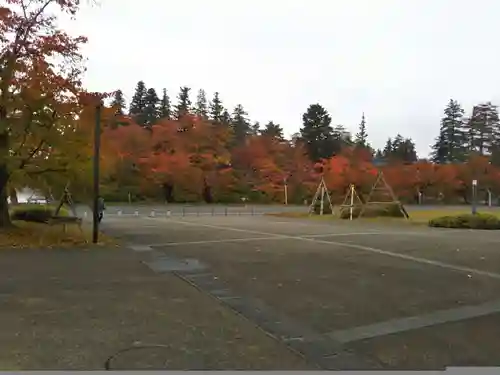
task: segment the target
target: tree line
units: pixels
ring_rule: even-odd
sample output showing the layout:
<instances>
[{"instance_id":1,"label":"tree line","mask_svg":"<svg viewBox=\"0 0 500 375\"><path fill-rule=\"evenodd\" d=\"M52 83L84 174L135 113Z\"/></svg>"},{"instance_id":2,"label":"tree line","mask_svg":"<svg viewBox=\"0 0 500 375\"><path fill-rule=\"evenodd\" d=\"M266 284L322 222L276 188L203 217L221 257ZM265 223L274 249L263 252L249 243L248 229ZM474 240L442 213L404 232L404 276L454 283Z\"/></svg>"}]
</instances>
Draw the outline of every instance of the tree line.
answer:
<instances>
[{"instance_id":1,"label":"tree line","mask_svg":"<svg viewBox=\"0 0 500 375\"><path fill-rule=\"evenodd\" d=\"M144 81L138 81L129 106L127 106L122 89L115 91L111 104L116 110L116 114L122 116L127 115L138 124L146 128L150 127L162 119L177 120L188 113L230 128L233 134L235 144L240 144L245 141L246 137L254 135L268 135L281 140L285 139L282 126L270 120L262 126L258 121L251 121L248 114L242 104L236 105L232 110L225 107L223 103L219 92L215 92L212 98L208 100L206 91L202 89L198 90L194 104L191 98L191 89L187 87L180 87L175 104L164 87L160 97L154 88L147 88ZM331 116L321 104L311 104L302 116L303 124L300 132L292 135L292 139L303 139L307 144L308 153L312 161L329 158L337 154L345 147L352 147L365 148L371 151L374 157L381 159L402 160L408 162L413 162L417 160L417 155L414 142L409 138L404 138L400 133L389 139L383 149L373 149L368 140L365 113L362 114L359 126L359 131L353 136L344 125L333 125Z\"/></svg>"},{"instance_id":2,"label":"tree line","mask_svg":"<svg viewBox=\"0 0 500 375\"><path fill-rule=\"evenodd\" d=\"M210 99L202 89L193 96L189 87L182 87L172 101L165 88L160 94L140 81L128 106L121 91L106 93L91 92L83 85L84 59L81 48L88 40L83 36L72 36L59 26L58 17L62 13L76 15L82 5L79 0L52 0L40 1L10 0L0 6L0 228L11 226L7 197L15 201L15 189L29 186L56 197L69 183L74 199L88 201L91 191L95 108L102 104L102 192L108 200L149 199L183 202L240 202L244 196L253 202L284 202L284 189L286 185L289 203L302 203L312 197L323 176L335 200L341 200L350 184L355 184L362 194L368 192L378 170L383 170L394 190L403 200L414 200L415 196L448 201L466 201L470 199L471 181L477 178L481 192L491 197L499 194L499 129L497 108L491 103L475 105L468 117L456 101L451 100L444 112L431 160L419 159L412 139L396 133L382 149L374 149L369 142L369 118L360 114L359 130L353 135L342 125L335 125L330 114L321 104L314 103L304 109L300 131L287 140L280 125L271 120L263 125L251 120L242 103L228 109L217 92Z\"/></svg>"},{"instance_id":3,"label":"tree line","mask_svg":"<svg viewBox=\"0 0 500 375\"><path fill-rule=\"evenodd\" d=\"M497 106L489 102L481 103L474 106L469 116L466 116L464 110L458 101L451 99L444 111L444 115L442 119L439 134L433 147L432 161L439 164L450 163L461 163L465 162L473 155L478 155L487 157L493 165L500 165L500 124L498 110Z\"/></svg>"},{"instance_id":4,"label":"tree line","mask_svg":"<svg viewBox=\"0 0 500 375\"><path fill-rule=\"evenodd\" d=\"M117 116L109 125L102 142L112 138L110 160L121 151L135 148L136 154L129 152L120 159L121 167L114 169L107 182L110 200L123 199L130 194L137 199L164 199L168 201L201 201L238 202L243 197L262 202L282 202L284 188L286 184L290 203L300 203L311 198L321 176L325 176L328 185L339 199L352 182L362 191L367 191L373 182L375 170L385 170L395 190L403 199L411 201L422 198L465 202L469 200L471 178L481 179L483 191L493 196L498 192L499 174L494 162L496 139L494 128L499 122L495 119L496 107L488 103L488 117L480 116L477 108L487 108L484 104L475 107L474 120L457 117L452 110L458 104L453 99L446 108L431 160L421 159L417 155L414 142L400 134L388 139L384 148L376 150L370 145L365 114L362 114L357 133L353 135L342 125L332 125L332 117L324 107L316 103L305 109L300 130L289 139L284 138L282 126L271 121L262 126L257 122L252 122L241 103L231 111L225 107L218 92L209 100L205 91L200 89L193 104L190 98L190 87L181 87L174 103L164 88L160 99L154 88L147 88L144 82L139 81L128 109L121 90L116 91L110 105ZM161 145L166 143L176 145L166 151ZM468 170L480 164L480 169ZM129 145L132 138L136 146Z\"/></svg>"}]
</instances>

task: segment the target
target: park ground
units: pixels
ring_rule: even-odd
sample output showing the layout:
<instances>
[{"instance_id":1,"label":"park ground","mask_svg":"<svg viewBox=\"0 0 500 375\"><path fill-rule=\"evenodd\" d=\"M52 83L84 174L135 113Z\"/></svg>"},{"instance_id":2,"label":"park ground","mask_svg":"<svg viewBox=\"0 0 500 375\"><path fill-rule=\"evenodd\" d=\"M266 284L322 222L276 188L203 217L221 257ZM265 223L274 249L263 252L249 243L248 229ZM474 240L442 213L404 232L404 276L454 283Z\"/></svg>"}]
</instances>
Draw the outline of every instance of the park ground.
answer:
<instances>
[{"instance_id":1,"label":"park ground","mask_svg":"<svg viewBox=\"0 0 500 375\"><path fill-rule=\"evenodd\" d=\"M123 247L64 250L3 250L0 254L0 297L3 307L0 313L0 369L102 369L105 359L118 350L141 344L162 346L126 352L112 363L115 369L161 368L174 369L441 369L447 366L498 366L500 362L500 251L500 234L496 231L468 231L432 229L424 226L402 226L389 223L323 221L274 217L251 213L169 215L165 212L151 215L149 208L138 212L109 211L102 229L110 236L118 238Z\"/></svg>"}]
</instances>

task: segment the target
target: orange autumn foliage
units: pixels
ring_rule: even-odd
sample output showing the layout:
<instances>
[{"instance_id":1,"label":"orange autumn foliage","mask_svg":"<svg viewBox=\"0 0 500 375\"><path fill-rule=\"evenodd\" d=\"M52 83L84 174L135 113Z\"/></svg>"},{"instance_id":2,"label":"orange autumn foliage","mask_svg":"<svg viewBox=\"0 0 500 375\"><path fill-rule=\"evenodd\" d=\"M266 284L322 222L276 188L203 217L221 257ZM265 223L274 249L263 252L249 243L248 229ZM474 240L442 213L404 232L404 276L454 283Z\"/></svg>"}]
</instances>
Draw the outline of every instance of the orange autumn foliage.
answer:
<instances>
[{"instance_id":1,"label":"orange autumn foliage","mask_svg":"<svg viewBox=\"0 0 500 375\"><path fill-rule=\"evenodd\" d=\"M160 196L163 188L168 185L185 201L199 201L203 199L203 192L208 186L215 201L226 201L241 202L241 198L247 196L263 202L283 202L286 183L289 202L301 203L312 198L322 176L336 202L343 198L350 184L354 184L360 194L365 195L369 192L379 171L383 171L386 180L401 200L414 201L419 191L428 197L444 196L459 199L466 198L467 188L473 175L484 185L498 192L500 183L500 170L490 165L485 159L475 158L462 165L438 165L425 161L409 164L392 161L390 165L378 166L373 165L371 154L364 149L346 148L340 154L316 163L310 161L303 145L263 135L249 136L244 144L231 148L231 131L227 128L187 114L180 120L161 120L150 128L141 127L132 122L127 125L107 128L103 134L103 154L108 159L105 163L110 171L126 162L134 166L138 177L136 183L144 194ZM477 176L478 171L483 171L482 176Z\"/></svg>"}]
</instances>

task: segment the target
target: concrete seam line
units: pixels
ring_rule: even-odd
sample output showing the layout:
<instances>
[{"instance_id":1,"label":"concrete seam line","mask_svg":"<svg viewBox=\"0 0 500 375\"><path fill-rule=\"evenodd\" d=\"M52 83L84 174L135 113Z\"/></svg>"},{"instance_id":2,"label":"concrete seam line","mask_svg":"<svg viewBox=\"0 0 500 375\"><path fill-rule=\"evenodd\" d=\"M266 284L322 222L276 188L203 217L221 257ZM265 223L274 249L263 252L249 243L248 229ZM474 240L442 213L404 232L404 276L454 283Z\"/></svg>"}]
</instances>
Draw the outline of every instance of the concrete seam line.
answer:
<instances>
[{"instance_id":1,"label":"concrete seam line","mask_svg":"<svg viewBox=\"0 0 500 375\"><path fill-rule=\"evenodd\" d=\"M392 319L376 323L345 329L333 331L326 334L326 336L342 343L346 343L388 335L409 331L442 324L461 321L489 315L500 312L500 301L496 300L477 305L463 306L456 308L435 311L430 313L401 318Z\"/></svg>"},{"instance_id":2,"label":"concrete seam line","mask_svg":"<svg viewBox=\"0 0 500 375\"><path fill-rule=\"evenodd\" d=\"M283 240L286 238L279 238L273 237L267 236L269 237L242 238L233 239L213 240L190 241L182 242L172 242L158 243L148 244L148 246L155 247L180 246L185 245L196 245L224 243L239 242L249 242L253 241L272 240Z\"/></svg>"}]
</instances>

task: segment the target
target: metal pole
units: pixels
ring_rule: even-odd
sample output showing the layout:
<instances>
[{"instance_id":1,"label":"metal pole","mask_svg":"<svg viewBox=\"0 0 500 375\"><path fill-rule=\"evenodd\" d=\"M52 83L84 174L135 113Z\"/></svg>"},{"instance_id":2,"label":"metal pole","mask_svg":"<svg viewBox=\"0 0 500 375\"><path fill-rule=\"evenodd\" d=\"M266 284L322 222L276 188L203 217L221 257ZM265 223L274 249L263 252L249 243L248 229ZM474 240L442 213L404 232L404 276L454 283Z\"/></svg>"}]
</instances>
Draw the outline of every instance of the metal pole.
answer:
<instances>
[{"instance_id":1,"label":"metal pole","mask_svg":"<svg viewBox=\"0 0 500 375\"><path fill-rule=\"evenodd\" d=\"M99 205L99 182L100 176L99 172L100 150L101 117L101 102L96 107L95 121L94 140L93 170L93 224L92 243L98 243L99 229L98 215Z\"/></svg>"}]
</instances>

